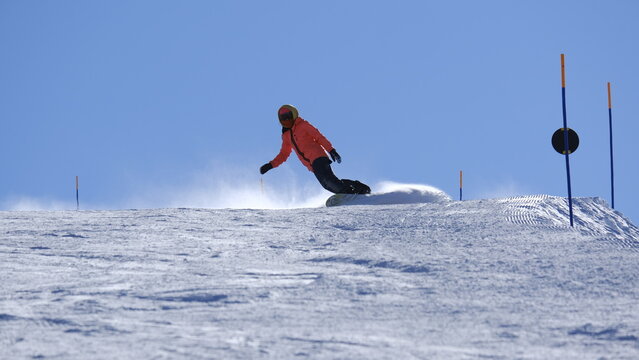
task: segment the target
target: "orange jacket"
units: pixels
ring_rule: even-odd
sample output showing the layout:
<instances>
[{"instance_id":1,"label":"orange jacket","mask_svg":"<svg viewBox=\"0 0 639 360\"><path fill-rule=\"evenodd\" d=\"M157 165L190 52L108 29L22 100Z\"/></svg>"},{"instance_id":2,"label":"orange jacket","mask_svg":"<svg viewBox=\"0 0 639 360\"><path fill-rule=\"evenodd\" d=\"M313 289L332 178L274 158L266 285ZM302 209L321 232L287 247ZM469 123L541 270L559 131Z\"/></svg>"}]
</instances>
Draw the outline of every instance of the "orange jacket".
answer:
<instances>
[{"instance_id":1,"label":"orange jacket","mask_svg":"<svg viewBox=\"0 0 639 360\"><path fill-rule=\"evenodd\" d=\"M313 161L320 157L327 157L326 152L330 152L333 148L332 144L312 125L303 119L299 117L295 120L292 129L284 129L282 135L282 146L278 155L270 162L273 167L277 167L287 160L293 148L301 162L305 166L312 172L312 165Z\"/></svg>"}]
</instances>

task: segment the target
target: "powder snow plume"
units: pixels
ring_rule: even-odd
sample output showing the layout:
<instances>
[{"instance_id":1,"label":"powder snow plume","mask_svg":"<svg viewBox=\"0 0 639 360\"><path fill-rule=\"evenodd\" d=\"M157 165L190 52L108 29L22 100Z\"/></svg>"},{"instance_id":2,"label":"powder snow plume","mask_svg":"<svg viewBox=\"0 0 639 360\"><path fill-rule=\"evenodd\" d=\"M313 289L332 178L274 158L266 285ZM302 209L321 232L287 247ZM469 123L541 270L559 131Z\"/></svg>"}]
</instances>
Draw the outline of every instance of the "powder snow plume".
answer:
<instances>
[{"instance_id":1,"label":"powder snow plume","mask_svg":"<svg viewBox=\"0 0 639 360\"><path fill-rule=\"evenodd\" d=\"M421 184L406 184L389 181L383 181L377 185L374 192L386 197L393 203L424 203L443 202L450 201L451 197L443 191L432 186Z\"/></svg>"},{"instance_id":2,"label":"powder snow plume","mask_svg":"<svg viewBox=\"0 0 639 360\"><path fill-rule=\"evenodd\" d=\"M217 181L207 186L188 189L172 199L168 207L176 207L248 209L282 209L316 207L321 205L330 194L322 189L319 185L315 187L309 186L293 187L276 186L269 184L264 184L257 181L243 181L239 180L233 182Z\"/></svg>"},{"instance_id":3,"label":"powder snow plume","mask_svg":"<svg viewBox=\"0 0 639 360\"><path fill-rule=\"evenodd\" d=\"M257 180L253 180L246 182L239 180L232 183L227 181L218 181L211 183L209 187L194 187L182 193L172 202L170 207L224 208L245 209L282 209L324 207L326 199L333 194L325 190L317 182L311 181L302 184L296 183L295 178L289 178L289 183L285 184L268 182L259 186ZM389 181L385 181L373 186L373 192L374 196L363 198L360 204L367 205L430 203L438 203L452 200L445 192L429 185L417 184L405 184Z\"/></svg>"},{"instance_id":4,"label":"powder snow plume","mask_svg":"<svg viewBox=\"0 0 639 360\"><path fill-rule=\"evenodd\" d=\"M177 208L240 209L286 209L323 207L326 201L332 194L321 187L312 174L305 171L300 174L290 167L286 166L279 167L276 171L260 177L254 168L242 168L216 163L201 171L191 174L185 182L179 185L143 184L136 184L137 190L133 192L136 196L130 196L121 201L116 199L110 204L81 204L81 209L124 209ZM373 193L377 196L364 204L398 204L443 202L451 199L446 193L432 186L421 184L406 184L389 181L382 181L371 186ZM7 210L75 210L75 204L48 199L39 199L24 197L4 201L3 208Z\"/></svg>"},{"instance_id":5,"label":"powder snow plume","mask_svg":"<svg viewBox=\"0 0 639 360\"><path fill-rule=\"evenodd\" d=\"M73 210L76 208L76 204L70 203L48 198L44 199L40 199L31 197L24 196L22 197L13 197L0 203L0 209L11 211L46 211L69 210Z\"/></svg>"},{"instance_id":6,"label":"powder snow plume","mask_svg":"<svg viewBox=\"0 0 639 360\"><path fill-rule=\"evenodd\" d=\"M262 183L254 176L234 177L233 181L216 179L205 184L190 187L186 190L176 193L169 203L169 207L216 208L249 209L285 209L323 207L326 199L333 194L325 190L315 181L308 181L304 183L299 183L294 176L287 177L285 183L269 180ZM429 185L417 184L406 184L389 181L383 181L373 186L373 192L376 196L361 204L400 204L423 203L436 203L450 201L451 199L445 192Z\"/></svg>"},{"instance_id":7,"label":"powder snow plume","mask_svg":"<svg viewBox=\"0 0 639 360\"><path fill-rule=\"evenodd\" d=\"M331 194L322 188L311 174L304 176L305 183L300 181L301 176L297 174L289 167L283 166L272 172L260 177L255 168L241 168L227 164L215 163L207 169L192 174L186 182L180 185L164 186L144 186L139 195L127 201L124 207L133 208L198 208L221 209L284 209L318 207L323 205L325 201Z\"/></svg>"}]
</instances>

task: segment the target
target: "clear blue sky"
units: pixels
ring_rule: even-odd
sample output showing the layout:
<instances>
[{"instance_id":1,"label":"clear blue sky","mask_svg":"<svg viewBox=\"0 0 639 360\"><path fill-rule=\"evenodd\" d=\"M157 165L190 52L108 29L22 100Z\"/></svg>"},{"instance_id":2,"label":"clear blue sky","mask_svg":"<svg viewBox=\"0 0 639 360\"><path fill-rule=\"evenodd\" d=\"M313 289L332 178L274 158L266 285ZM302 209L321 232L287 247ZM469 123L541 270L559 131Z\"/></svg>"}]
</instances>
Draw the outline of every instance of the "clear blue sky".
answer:
<instances>
[{"instance_id":1,"label":"clear blue sky","mask_svg":"<svg viewBox=\"0 0 639 360\"><path fill-rule=\"evenodd\" d=\"M333 168L339 177L356 178L373 185L382 180L429 184L457 197L459 169L464 170L464 194L469 199L528 194L566 195L564 160L550 145L551 134L562 125L561 102L560 53L566 53L568 124L580 134L581 146L571 158L574 196L610 197L606 82L612 82L615 132L616 208L639 224L638 161L639 65L639 1L156 1L62 1L0 0L0 165L0 208L9 209L23 199L74 206L74 175L80 175L82 201L95 209L143 206L141 199L152 197L154 206L169 206L174 193L227 178L230 183L260 185L259 166L275 157L280 147L280 130L275 113L280 104L291 103L326 135L343 157L343 163ZM321 189L312 175L292 156L286 164L264 176L265 184Z\"/></svg>"}]
</instances>

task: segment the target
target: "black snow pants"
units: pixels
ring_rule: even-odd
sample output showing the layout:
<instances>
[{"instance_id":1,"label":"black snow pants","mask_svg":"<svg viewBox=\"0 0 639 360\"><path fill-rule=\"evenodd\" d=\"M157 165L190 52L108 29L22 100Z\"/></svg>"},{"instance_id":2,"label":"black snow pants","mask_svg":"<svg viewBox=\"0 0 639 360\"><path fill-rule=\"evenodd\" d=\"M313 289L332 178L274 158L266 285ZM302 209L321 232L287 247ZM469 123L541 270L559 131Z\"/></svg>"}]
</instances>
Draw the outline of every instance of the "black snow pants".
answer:
<instances>
[{"instance_id":1,"label":"black snow pants","mask_svg":"<svg viewBox=\"0 0 639 360\"><path fill-rule=\"evenodd\" d=\"M368 186L360 182L347 179L339 179L333 172L330 165L333 162L327 157L320 157L313 162L312 165L313 171L320 184L327 190L334 193L359 194L367 194L371 191Z\"/></svg>"}]
</instances>

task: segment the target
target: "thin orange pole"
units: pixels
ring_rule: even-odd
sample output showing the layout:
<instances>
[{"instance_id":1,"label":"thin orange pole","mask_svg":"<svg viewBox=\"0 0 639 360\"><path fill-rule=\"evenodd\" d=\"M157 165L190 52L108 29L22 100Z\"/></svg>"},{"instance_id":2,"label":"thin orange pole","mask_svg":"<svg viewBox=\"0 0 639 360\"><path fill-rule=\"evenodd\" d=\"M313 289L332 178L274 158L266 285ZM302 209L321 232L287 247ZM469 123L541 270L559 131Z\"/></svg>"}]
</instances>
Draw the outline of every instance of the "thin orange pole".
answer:
<instances>
[{"instance_id":1,"label":"thin orange pole","mask_svg":"<svg viewBox=\"0 0 639 360\"><path fill-rule=\"evenodd\" d=\"M460 189L459 187L460 191L460 201L462 201L462 197L463 181L463 173L461 169L460 172L460 176L459 180L460 184Z\"/></svg>"}]
</instances>

